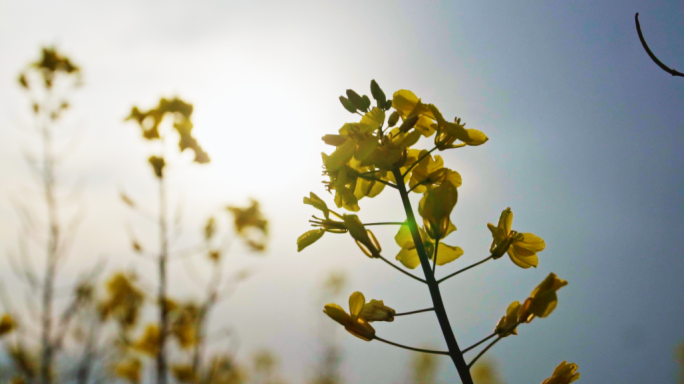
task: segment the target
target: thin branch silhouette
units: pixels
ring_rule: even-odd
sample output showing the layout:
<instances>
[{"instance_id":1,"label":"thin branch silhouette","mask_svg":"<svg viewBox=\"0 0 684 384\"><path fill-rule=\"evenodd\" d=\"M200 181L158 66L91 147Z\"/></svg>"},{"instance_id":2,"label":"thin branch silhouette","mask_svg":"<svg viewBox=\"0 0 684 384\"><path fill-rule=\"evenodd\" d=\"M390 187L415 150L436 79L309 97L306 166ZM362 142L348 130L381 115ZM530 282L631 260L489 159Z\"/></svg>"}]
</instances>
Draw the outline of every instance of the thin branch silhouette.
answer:
<instances>
[{"instance_id":1,"label":"thin branch silhouette","mask_svg":"<svg viewBox=\"0 0 684 384\"><path fill-rule=\"evenodd\" d=\"M635 16L636 27L638 35L643 47L651 59L662 69L666 72L673 76L684 77L684 73L679 72L672 68L668 67L658 59L650 49L647 44L643 36L638 18L639 13L636 13Z\"/></svg>"}]
</instances>

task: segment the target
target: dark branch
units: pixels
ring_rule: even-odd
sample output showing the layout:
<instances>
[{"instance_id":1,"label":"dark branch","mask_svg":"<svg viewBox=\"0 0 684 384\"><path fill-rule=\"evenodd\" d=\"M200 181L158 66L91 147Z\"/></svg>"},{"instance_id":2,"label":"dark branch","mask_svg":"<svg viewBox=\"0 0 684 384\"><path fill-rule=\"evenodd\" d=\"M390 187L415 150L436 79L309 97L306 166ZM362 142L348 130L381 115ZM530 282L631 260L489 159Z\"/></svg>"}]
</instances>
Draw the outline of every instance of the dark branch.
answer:
<instances>
[{"instance_id":1,"label":"dark branch","mask_svg":"<svg viewBox=\"0 0 684 384\"><path fill-rule=\"evenodd\" d=\"M433 354L445 355L449 355L449 352L445 351L439 351L423 349L411 347L396 343L383 339L375 335L374 339L385 343L390 345L409 350L419 352Z\"/></svg>"},{"instance_id":2,"label":"dark branch","mask_svg":"<svg viewBox=\"0 0 684 384\"><path fill-rule=\"evenodd\" d=\"M668 67L659 60L650 49L647 44L643 36L638 18L638 12L635 15L636 28L641 42L643 47L651 59L662 69L666 72L673 76L684 77L684 74L673 69Z\"/></svg>"}]
</instances>

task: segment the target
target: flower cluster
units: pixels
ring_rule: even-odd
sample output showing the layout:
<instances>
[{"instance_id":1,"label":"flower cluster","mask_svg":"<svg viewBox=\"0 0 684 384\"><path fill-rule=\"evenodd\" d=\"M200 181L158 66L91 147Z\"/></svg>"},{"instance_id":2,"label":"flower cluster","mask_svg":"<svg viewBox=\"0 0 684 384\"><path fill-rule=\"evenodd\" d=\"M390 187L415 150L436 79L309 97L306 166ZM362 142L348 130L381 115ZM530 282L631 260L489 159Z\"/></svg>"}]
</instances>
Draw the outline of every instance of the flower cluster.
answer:
<instances>
[{"instance_id":1,"label":"flower cluster","mask_svg":"<svg viewBox=\"0 0 684 384\"><path fill-rule=\"evenodd\" d=\"M333 197L334 205L351 213L337 212L329 208L325 201L312 192L303 201L321 212L321 216L314 216L310 222L314 228L301 235L297 240L298 252L320 240L326 232L337 234L348 233L366 256L372 259L380 259L406 275L428 285L434 307L398 314L381 301L371 300L368 304L360 292L353 293L349 300L349 314L337 304L326 304L324 312L354 335L366 341L377 340L415 351L450 355L464 383L472 383L470 368L478 358L502 338L517 334L517 327L523 323L529 323L536 317L545 318L555 310L558 300L556 292L568 283L552 273L539 285L523 303L513 302L496 326L493 334L469 348L460 349L451 330L439 288L440 283L487 261L500 259L506 253L516 266L525 269L539 266L538 254L547 247L542 237L512 229L513 213L509 207L502 212L497 225L487 224L493 238L489 257L436 280L436 267L446 265L464 256L463 248L444 242L457 229L450 217L458 201L458 190L464 182L458 171L445 167L443 158L433 152L482 145L488 141L488 137L479 130L467 128L460 118L447 121L437 106L424 102L409 90L398 90L388 99L374 79L371 83L371 94L376 103L373 107L369 97L349 90L339 99L346 111L360 116L360 121L344 124L336 133L323 136L322 140L335 148L330 154L322 153L324 184ZM380 338L370 323L374 321L393 321L394 317L434 310L444 335L449 351L433 351L408 347ZM407 218L402 222L365 223L357 215L360 200L377 196L388 188L398 190ZM368 227L376 225L398 225L399 229L394 238L400 249L395 258L406 270L383 257L380 242ZM573 369L559 367L553 376L548 383L567 383L565 377L578 378ZM463 355L493 337L497 337L467 365ZM411 192L422 195L417 210L422 222L417 222L409 197ZM433 148L429 149L414 148L417 144L432 137ZM420 267L424 275L423 279L407 271Z\"/></svg>"}]
</instances>

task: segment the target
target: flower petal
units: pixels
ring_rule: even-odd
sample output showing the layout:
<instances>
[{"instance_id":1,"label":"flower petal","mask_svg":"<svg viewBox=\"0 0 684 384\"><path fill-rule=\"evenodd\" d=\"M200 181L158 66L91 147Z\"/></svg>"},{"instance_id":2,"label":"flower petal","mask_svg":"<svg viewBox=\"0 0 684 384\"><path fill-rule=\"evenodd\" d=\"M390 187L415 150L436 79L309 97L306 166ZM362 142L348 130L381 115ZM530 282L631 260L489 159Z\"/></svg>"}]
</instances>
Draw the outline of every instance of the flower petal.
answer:
<instances>
[{"instance_id":1,"label":"flower petal","mask_svg":"<svg viewBox=\"0 0 684 384\"><path fill-rule=\"evenodd\" d=\"M405 267L410 269L414 269L420 264L420 260L416 249L413 245L413 242L406 244L408 246L410 243L410 247L405 247L397 254L396 259L402 263Z\"/></svg>"},{"instance_id":2,"label":"flower petal","mask_svg":"<svg viewBox=\"0 0 684 384\"><path fill-rule=\"evenodd\" d=\"M436 264L440 266L447 264L457 259L464 254L463 249L457 246L451 246L440 242L439 245L437 255L437 260Z\"/></svg>"},{"instance_id":3,"label":"flower petal","mask_svg":"<svg viewBox=\"0 0 684 384\"><path fill-rule=\"evenodd\" d=\"M310 230L301 235L297 240L298 252L300 252L307 247L314 243L321 238L325 234L325 230L321 228L318 229Z\"/></svg>"},{"instance_id":4,"label":"flower petal","mask_svg":"<svg viewBox=\"0 0 684 384\"><path fill-rule=\"evenodd\" d=\"M351 317L353 318L357 318L363 308L365 303L365 299L364 295L360 292L356 291L350 296L349 301L349 305Z\"/></svg>"},{"instance_id":5,"label":"flower petal","mask_svg":"<svg viewBox=\"0 0 684 384\"><path fill-rule=\"evenodd\" d=\"M543 239L531 233L522 233L518 235L521 238L513 243L518 247L534 252L542 252L545 248L545 243Z\"/></svg>"},{"instance_id":6,"label":"flower petal","mask_svg":"<svg viewBox=\"0 0 684 384\"><path fill-rule=\"evenodd\" d=\"M352 320L350 316L338 305L333 303L329 303L324 306L324 313L337 322L346 327Z\"/></svg>"},{"instance_id":7,"label":"flower petal","mask_svg":"<svg viewBox=\"0 0 684 384\"><path fill-rule=\"evenodd\" d=\"M538 258L536 254L528 255L524 254L520 251L526 251L524 250L518 249L513 245L509 247L507 252L512 262L518 266L524 269L532 267L537 267L538 263Z\"/></svg>"}]
</instances>

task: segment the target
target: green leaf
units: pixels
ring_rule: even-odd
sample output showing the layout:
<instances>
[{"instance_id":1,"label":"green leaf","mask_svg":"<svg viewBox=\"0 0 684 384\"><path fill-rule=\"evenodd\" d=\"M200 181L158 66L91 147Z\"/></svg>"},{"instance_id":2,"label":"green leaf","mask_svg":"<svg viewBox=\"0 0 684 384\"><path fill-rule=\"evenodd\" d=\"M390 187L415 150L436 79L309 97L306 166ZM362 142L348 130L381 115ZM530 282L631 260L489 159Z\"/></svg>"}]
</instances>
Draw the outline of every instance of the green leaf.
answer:
<instances>
[{"instance_id":1,"label":"green leaf","mask_svg":"<svg viewBox=\"0 0 684 384\"><path fill-rule=\"evenodd\" d=\"M390 127L394 127L397 123L399 119L399 115L397 111L393 111L388 120L388 126Z\"/></svg>"},{"instance_id":2,"label":"green leaf","mask_svg":"<svg viewBox=\"0 0 684 384\"><path fill-rule=\"evenodd\" d=\"M410 117L403 121L403 122L400 127L399 126L401 132L407 132L415 126L418 121L420 117L421 116L415 115L411 117Z\"/></svg>"},{"instance_id":3,"label":"green leaf","mask_svg":"<svg viewBox=\"0 0 684 384\"><path fill-rule=\"evenodd\" d=\"M364 95L362 98L363 104L365 108L366 111L370 108L371 104L371 102L367 95Z\"/></svg>"},{"instance_id":4,"label":"green leaf","mask_svg":"<svg viewBox=\"0 0 684 384\"><path fill-rule=\"evenodd\" d=\"M378 107L383 109L387 101L386 96L375 80L371 80L371 93L373 97L377 102Z\"/></svg>"},{"instance_id":5,"label":"green leaf","mask_svg":"<svg viewBox=\"0 0 684 384\"><path fill-rule=\"evenodd\" d=\"M351 103L349 99L345 98L344 96L340 96L339 99L345 109L351 113L355 113L357 110L357 108Z\"/></svg>"},{"instance_id":6,"label":"green leaf","mask_svg":"<svg viewBox=\"0 0 684 384\"><path fill-rule=\"evenodd\" d=\"M298 252L300 252L307 247L314 243L321 238L325 234L325 230L321 228L318 229L310 230L300 236L297 240Z\"/></svg>"},{"instance_id":7,"label":"green leaf","mask_svg":"<svg viewBox=\"0 0 684 384\"><path fill-rule=\"evenodd\" d=\"M320 198L315 194L312 192L310 192L310 197L304 197L303 201L304 203L305 204L310 205L319 210L323 213L325 218L329 220L329 210L326 203Z\"/></svg>"},{"instance_id":8,"label":"green leaf","mask_svg":"<svg viewBox=\"0 0 684 384\"><path fill-rule=\"evenodd\" d=\"M346 94L349 100L353 105L356 109L357 109L367 113L368 109L365 105L365 101L354 91L350 89L346 90Z\"/></svg>"}]
</instances>

